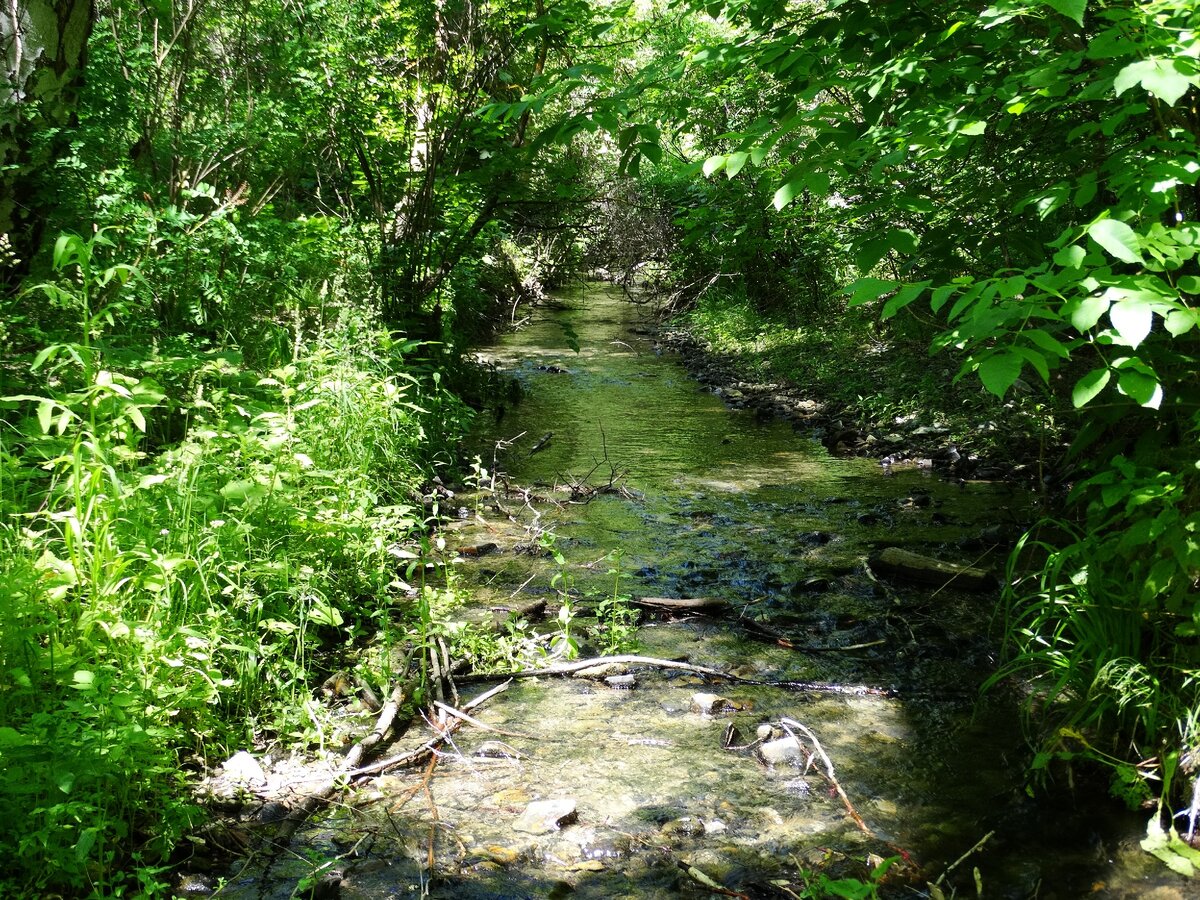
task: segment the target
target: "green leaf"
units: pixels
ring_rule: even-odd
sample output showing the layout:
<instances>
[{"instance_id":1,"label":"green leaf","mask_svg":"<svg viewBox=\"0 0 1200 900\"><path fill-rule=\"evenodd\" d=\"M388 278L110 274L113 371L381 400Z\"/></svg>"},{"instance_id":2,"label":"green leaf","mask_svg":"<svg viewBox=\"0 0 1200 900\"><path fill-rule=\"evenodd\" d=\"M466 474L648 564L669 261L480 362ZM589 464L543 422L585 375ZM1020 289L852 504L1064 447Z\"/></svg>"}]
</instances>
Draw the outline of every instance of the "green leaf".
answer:
<instances>
[{"instance_id":1,"label":"green leaf","mask_svg":"<svg viewBox=\"0 0 1200 900\"><path fill-rule=\"evenodd\" d=\"M1081 27L1084 23L1084 14L1086 10L1087 0L1042 0L1043 5L1050 7L1064 16L1074 21Z\"/></svg>"},{"instance_id":2,"label":"green leaf","mask_svg":"<svg viewBox=\"0 0 1200 900\"><path fill-rule=\"evenodd\" d=\"M1075 328L1082 332L1086 331L1095 326L1101 317L1109 308L1111 304L1110 298L1103 296L1091 295L1068 303L1064 309L1072 324Z\"/></svg>"},{"instance_id":3,"label":"green leaf","mask_svg":"<svg viewBox=\"0 0 1200 900\"><path fill-rule=\"evenodd\" d=\"M1063 268L1076 269L1080 268L1086 256L1086 252L1084 248L1076 244L1071 244L1058 251L1053 258L1054 263Z\"/></svg>"},{"instance_id":4,"label":"green leaf","mask_svg":"<svg viewBox=\"0 0 1200 900\"><path fill-rule=\"evenodd\" d=\"M886 302L881 312L881 318L886 319L890 318L921 296L932 282L927 280L916 284L907 285Z\"/></svg>"},{"instance_id":5,"label":"green leaf","mask_svg":"<svg viewBox=\"0 0 1200 900\"><path fill-rule=\"evenodd\" d=\"M55 405L54 401L50 400L42 400L37 407L37 418L43 434L49 434L52 426L52 422Z\"/></svg>"},{"instance_id":6,"label":"green leaf","mask_svg":"<svg viewBox=\"0 0 1200 900\"><path fill-rule=\"evenodd\" d=\"M1135 349L1148 335L1152 327L1153 309L1150 303L1139 297L1126 297L1113 304L1109 310L1109 319L1123 341Z\"/></svg>"},{"instance_id":7,"label":"green leaf","mask_svg":"<svg viewBox=\"0 0 1200 900\"><path fill-rule=\"evenodd\" d=\"M848 306L856 307L875 300L880 296L896 287L895 281L870 277L865 277L857 280L849 285L843 292L852 295Z\"/></svg>"},{"instance_id":8,"label":"green leaf","mask_svg":"<svg viewBox=\"0 0 1200 900\"><path fill-rule=\"evenodd\" d=\"M1019 376L1023 362L1020 356L1010 351L997 351L985 358L979 365L978 369L979 375L985 387L997 397L1002 398Z\"/></svg>"},{"instance_id":9,"label":"green leaf","mask_svg":"<svg viewBox=\"0 0 1200 900\"><path fill-rule=\"evenodd\" d=\"M776 191L773 198L773 204L776 210L781 210L791 203L804 187L805 183L805 179L801 178L797 178L787 182Z\"/></svg>"},{"instance_id":10,"label":"green leaf","mask_svg":"<svg viewBox=\"0 0 1200 900\"><path fill-rule=\"evenodd\" d=\"M736 152L729 155L726 160L725 167L726 176L730 179L734 178L741 170L749 159L749 154L745 152Z\"/></svg>"},{"instance_id":11,"label":"green leaf","mask_svg":"<svg viewBox=\"0 0 1200 900\"><path fill-rule=\"evenodd\" d=\"M702 169L704 177L708 177L723 167L726 163L726 157L722 155L717 155L708 158L704 163Z\"/></svg>"},{"instance_id":12,"label":"green leaf","mask_svg":"<svg viewBox=\"0 0 1200 900\"><path fill-rule=\"evenodd\" d=\"M1073 388L1072 401L1075 408L1081 408L1097 396L1109 383L1111 376L1110 370L1106 368L1094 370L1081 378Z\"/></svg>"},{"instance_id":13,"label":"green leaf","mask_svg":"<svg viewBox=\"0 0 1200 900\"><path fill-rule=\"evenodd\" d=\"M1021 332L1022 337L1043 350L1062 359L1069 359L1069 349L1056 338L1045 331L1035 328L1031 328Z\"/></svg>"},{"instance_id":14,"label":"green leaf","mask_svg":"<svg viewBox=\"0 0 1200 900\"><path fill-rule=\"evenodd\" d=\"M655 164L660 164L663 156L662 149L657 143L647 142L642 142L637 148L641 155Z\"/></svg>"},{"instance_id":15,"label":"green leaf","mask_svg":"<svg viewBox=\"0 0 1200 900\"><path fill-rule=\"evenodd\" d=\"M971 136L981 135L985 133L987 126L986 120L978 120L968 124L959 129L960 134Z\"/></svg>"},{"instance_id":16,"label":"green leaf","mask_svg":"<svg viewBox=\"0 0 1200 900\"><path fill-rule=\"evenodd\" d=\"M1160 384L1154 376L1134 369L1123 369L1119 375L1118 386L1120 391L1144 407L1156 409L1160 407L1163 397L1163 392Z\"/></svg>"},{"instance_id":17,"label":"green leaf","mask_svg":"<svg viewBox=\"0 0 1200 900\"><path fill-rule=\"evenodd\" d=\"M1166 317L1164 327L1173 337L1177 337L1185 333L1200 323L1200 312L1192 309L1177 309L1170 312Z\"/></svg>"},{"instance_id":18,"label":"green leaf","mask_svg":"<svg viewBox=\"0 0 1200 900\"><path fill-rule=\"evenodd\" d=\"M124 412L130 419L136 428L144 434L147 428L145 417L138 406L130 404L124 408Z\"/></svg>"},{"instance_id":19,"label":"green leaf","mask_svg":"<svg viewBox=\"0 0 1200 900\"><path fill-rule=\"evenodd\" d=\"M1136 84L1140 84L1144 89L1154 96L1173 107L1192 85L1198 83L1197 75L1181 71L1177 60L1152 58L1127 65L1118 73L1114 80L1115 93L1119 96Z\"/></svg>"},{"instance_id":20,"label":"green leaf","mask_svg":"<svg viewBox=\"0 0 1200 900\"><path fill-rule=\"evenodd\" d=\"M1089 235L1104 249L1111 255L1127 263L1139 263L1143 262L1136 232L1128 225L1118 220L1109 218L1092 223L1088 229Z\"/></svg>"}]
</instances>

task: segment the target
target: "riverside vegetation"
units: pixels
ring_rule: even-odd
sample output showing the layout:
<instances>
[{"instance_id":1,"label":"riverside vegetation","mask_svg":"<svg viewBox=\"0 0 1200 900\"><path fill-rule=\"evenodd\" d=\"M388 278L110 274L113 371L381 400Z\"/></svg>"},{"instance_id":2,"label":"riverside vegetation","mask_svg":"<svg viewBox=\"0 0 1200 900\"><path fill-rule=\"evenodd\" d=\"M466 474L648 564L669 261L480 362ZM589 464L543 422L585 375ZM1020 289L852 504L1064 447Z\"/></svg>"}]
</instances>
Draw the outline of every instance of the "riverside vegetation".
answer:
<instances>
[{"instance_id":1,"label":"riverside vegetation","mask_svg":"<svg viewBox=\"0 0 1200 900\"><path fill-rule=\"evenodd\" d=\"M0 815L23 826L0 832L2 892L102 896L165 893L172 861L200 819L187 787L192 776L240 747L319 744L324 725L312 691L338 668L386 685L394 648L426 641L457 599L440 572L441 476L461 471L460 437L496 383L462 359L462 348L576 274L601 265L689 319L719 352L753 354L757 375L837 383L837 396L877 417L945 419L959 443L992 453L1014 439L1045 493L1046 518L1016 545L1002 601L1006 658L995 679L1025 688L1034 774L1099 765L1121 799L1151 811L1147 848L1182 873L1199 859L1176 831L1195 827L1200 735L1200 507L1196 362L1200 189L1200 17L1183 0L885 4L759 0L629 3L451 0L445 3L26 0L3 13L6 78L0 121L0 348ZM928 366L906 393L839 374L864 368L849 357L886 360L883 373ZM572 610L564 605L558 649L571 649ZM509 653L475 635L480 654Z\"/></svg>"}]
</instances>

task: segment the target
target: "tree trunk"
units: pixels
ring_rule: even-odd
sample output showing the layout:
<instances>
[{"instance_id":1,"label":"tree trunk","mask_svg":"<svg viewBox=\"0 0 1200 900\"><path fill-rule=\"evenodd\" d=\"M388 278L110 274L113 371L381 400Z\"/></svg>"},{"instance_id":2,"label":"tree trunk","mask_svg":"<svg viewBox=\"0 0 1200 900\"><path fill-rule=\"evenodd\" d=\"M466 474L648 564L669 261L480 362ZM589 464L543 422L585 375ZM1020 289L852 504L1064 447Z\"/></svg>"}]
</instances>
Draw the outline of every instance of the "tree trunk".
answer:
<instances>
[{"instance_id":1,"label":"tree trunk","mask_svg":"<svg viewBox=\"0 0 1200 900\"><path fill-rule=\"evenodd\" d=\"M5 80L0 86L0 238L6 245L0 252L0 277L10 289L25 271L30 257L37 248L46 220L46 205L37 201L37 187L47 168L69 143L65 130L74 124L76 103L89 40L96 17L94 0L0 0L0 43L5 59ZM48 140L34 141L39 132L48 136Z\"/></svg>"}]
</instances>

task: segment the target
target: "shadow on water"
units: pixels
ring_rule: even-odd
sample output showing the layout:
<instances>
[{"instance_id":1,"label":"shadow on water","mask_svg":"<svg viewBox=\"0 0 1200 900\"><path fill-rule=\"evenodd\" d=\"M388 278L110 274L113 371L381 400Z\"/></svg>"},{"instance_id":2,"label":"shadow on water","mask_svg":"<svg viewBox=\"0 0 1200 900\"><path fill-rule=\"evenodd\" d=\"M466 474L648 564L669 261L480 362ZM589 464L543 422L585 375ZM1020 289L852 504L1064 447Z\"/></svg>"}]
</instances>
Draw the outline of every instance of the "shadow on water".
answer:
<instances>
[{"instance_id":1,"label":"shadow on water","mask_svg":"<svg viewBox=\"0 0 1200 900\"><path fill-rule=\"evenodd\" d=\"M341 897L669 897L710 894L679 868L684 861L732 891L753 897L795 897L802 869L862 875L869 853L887 857L902 848L931 880L990 832L994 835L943 883L948 895L998 898L1189 897L1185 883L1155 867L1136 846L1143 816L1122 816L1107 800L1079 791L1034 801L1024 791L1020 726L1011 701L994 698L977 705L977 689L996 663L989 631L996 597L877 581L864 560L881 546L902 546L968 563L997 566L981 533L1026 518L1025 498L1003 484L954 485L915 471L886 475L873 460L835 458L793 427L732 410L689 378L676 359L658 354L632 308L605 286L588 286L569 308L502 340L487 356L522 381L527 396L479 439L484 463L546 501L480 500L453 537L460 547L490 541L498 552L467 562L462 573L484 606L514 605L521 593L549 592L548 563L542 554L514 552L540 526L551 525L579 592L617 590L639 596L716 596L729 604L720 620L647 615L637 636L641 653L715 667L755 680L818 681L889 689L893 696L799 692L748 684L707 684L689 673L639 672L631 691L597 681L541 679L517 682L477 715L497 732L463 729L430 770L382 776L317 822L269 872L233 878L226 896L287 897L318 860L336 860ZM874 835L858 829L818 769L762 762L754 752L722 749L730 724L742 744L783 717L801 721L818 736L846 793ZM628 492L571 504L564 490L589 472L601 484L615 470ZM571 800L574 818L544 829L529 819L530 803ZM695 694L712 691L729 701L726 710L710 716L695 709ZM928 896L925 880L883 888L885 896ZM567 349L563 320L580 336L581 352ZM792 648L760 639L754 628L786 636ZM552 431L540 453L529 450Z\"/></svg>"}]
</instances>

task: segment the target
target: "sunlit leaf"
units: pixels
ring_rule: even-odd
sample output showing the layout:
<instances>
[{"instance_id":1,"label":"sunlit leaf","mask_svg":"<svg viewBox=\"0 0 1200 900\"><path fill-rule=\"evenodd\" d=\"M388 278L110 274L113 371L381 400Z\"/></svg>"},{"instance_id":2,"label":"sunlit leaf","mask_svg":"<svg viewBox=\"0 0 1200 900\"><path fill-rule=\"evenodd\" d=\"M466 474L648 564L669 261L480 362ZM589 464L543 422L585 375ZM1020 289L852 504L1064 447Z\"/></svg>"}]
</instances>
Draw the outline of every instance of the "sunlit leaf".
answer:
<instances>
[{"instance_id":1,"label":"sunlit leaf","mask_svg":"<svg viewBox=\"0 0 1200 900\"><path fill-rule=\"evenodd\" d=\"M1114 80L1114 87L1118 97L1137 83L1154 96L1172 106L1186 93L1191 86L1200 82L1196 74L1181 70L1179 62L1173 59L1151 58L1126 65L1117 75Z\"/></svg>"},{"instance_id":2,"label":"sunlit leaf","mask_svg":"<svg viewBox=\"0 0 1200 900\"><path fill-rule=\"evenodd\" d=\"M1153 312L1152 305L1140 297L1127 297L1117 301L1109 308L1109 318L1112 325L1124 342L1135 349L1146 337L1152 328Z\"/></svg>"},{"instance_id":3,"label":"sunlit leaf","mask_svg":"<svg viewBox=\"0 0 1200 900\"><path fill-rule=\"evenodd\" d=\"M1111 255L1127 263L1139 263L1143 262L1136 232L1128 225L1118 220L1109 218L1094 222L1088 229L1089 235L1104 249Z\"/></svg>"},{"instance_id":4,"label":"sunlit leaf","mask_svg":"<svg viewBox=\"0 0 1200 900\"><path fill-rule=\"evenodd\" d=\"M844 293L850 294L849 307L856 307L875 300L883 294L893 289L898 285L895 281L871 277L859 278L845 289Z\"/></svg>"},{"instance_id":5,"label":"sunlit leaf","mask_svg":"<svg viewBox=\"0 0 1200 900\"><path fill-rule=\"evenodd\" d=\"M1064 309L1073 326L1081 332L1086 331L1094 327L1102 316L1110 307L1111 301L1107 296L1091 295L1071 302Z\"/></svg>"},{"instance_id":6,"label":"sunlit leaf","mask_svg":"<svg viewBox=\"0 0 1200 900\"><path fill-rule=\"evenodd\" d=\"M1084 248L1076 244L1071 244L1058 251L1053 258L1054 263L1062 268L1079 269L1086 257L1086 252Z\"/></svg>"},{"instance_id":7,"label":"sunlit leaf","mask_svg":"<svg viewBox=\"0 0 1200 900\"><path fill-rule=\"evenodd\" d=\"M741 170L749 159L749 153L743 152L730 153L726 159L725 170L727 177L731 179L735 177Z\"/></svg>"},{"instance_id":8,"label":"sunlit leaf","mask_svg":"<svg viewBox=\"0 0 1200 900\"><path fill-rule=\"evenodd\" d=\"M1075 408L1081 408L1097 396L1109 383L1111 376L1110 370L1106 368L1094 370L1081 378L1075 385L1072 392L1072 401Z\"/></svg>"},{"instance_id":9,"label":"sunlit leaf","mask_svg":"<svg viewBox=\"0 0 1200 900\"><path fill-rule=\"evenodd\" d=\"M788 182L779 188L775 193L773 197L773 204L776 210L781 210L791 203L795 198L803 189L806 181L802 178L797 178Z\"/></svg>"},{"instance_id":10,"label":"sunlit leaf","mask_svg":"<svg viewBox=\"0 0 1200 900\"><path fill-rule=\"evenodd\" d=\"M1160 407L1163 397L1163 392L1158 380L1151 375L1134 369L1124 369L1119 373L1118 386L1120 391L1144 407L1156 409Z\"/></svg>"}]
</instances>

